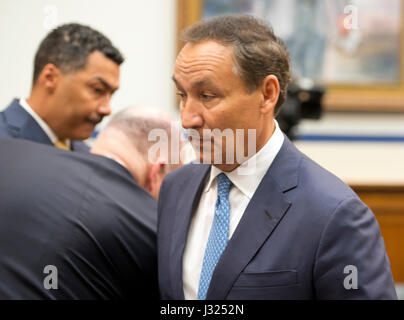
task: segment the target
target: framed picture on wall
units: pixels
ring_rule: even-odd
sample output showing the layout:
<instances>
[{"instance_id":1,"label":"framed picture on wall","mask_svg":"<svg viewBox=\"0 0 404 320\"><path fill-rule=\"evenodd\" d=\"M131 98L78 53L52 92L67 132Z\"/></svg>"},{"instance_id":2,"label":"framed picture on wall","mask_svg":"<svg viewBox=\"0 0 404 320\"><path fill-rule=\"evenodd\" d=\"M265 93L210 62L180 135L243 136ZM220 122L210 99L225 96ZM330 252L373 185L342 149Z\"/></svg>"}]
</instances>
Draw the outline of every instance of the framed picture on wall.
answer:
<instances>
[{"instance_id":1,"label":"framed picture on wall","mask_svg":"<svg viewBox=\"0 0 404 320\"><path fill-rule=\"evenodd\" d=\"M283 39L290 52L293 74L295 78L308 78L327 87L324 103L326 109L339 110L404 111L404 79L403 18L404 8L402 0L178 0L178 19L179 32L197 20L222 14L239 13L246 13L269 21L277 35Z\"/></svg>"}]
</instances>

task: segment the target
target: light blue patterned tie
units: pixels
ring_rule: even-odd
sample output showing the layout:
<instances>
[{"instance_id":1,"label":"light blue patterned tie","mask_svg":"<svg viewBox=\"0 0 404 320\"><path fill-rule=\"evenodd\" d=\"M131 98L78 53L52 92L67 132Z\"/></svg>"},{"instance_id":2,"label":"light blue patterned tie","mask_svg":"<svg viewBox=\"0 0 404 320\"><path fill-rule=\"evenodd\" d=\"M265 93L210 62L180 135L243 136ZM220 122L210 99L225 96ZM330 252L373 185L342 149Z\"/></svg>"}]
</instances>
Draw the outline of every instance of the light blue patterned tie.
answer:
<instances>
[{"instance_id":1,"label":"light blue patterned tie","mask_svg":"<svg viewBox=\"0 0 404 320\"><path fill-rule=\"evenodd\" d=\"M213 272L228 242L230 213L229 192L231 186L231 182L225 174L223 173L218 175L218 195L216 204L214 217L209 236L204 256L198 291L198 300L205 300Z\"/></svg>"}]
</instances>

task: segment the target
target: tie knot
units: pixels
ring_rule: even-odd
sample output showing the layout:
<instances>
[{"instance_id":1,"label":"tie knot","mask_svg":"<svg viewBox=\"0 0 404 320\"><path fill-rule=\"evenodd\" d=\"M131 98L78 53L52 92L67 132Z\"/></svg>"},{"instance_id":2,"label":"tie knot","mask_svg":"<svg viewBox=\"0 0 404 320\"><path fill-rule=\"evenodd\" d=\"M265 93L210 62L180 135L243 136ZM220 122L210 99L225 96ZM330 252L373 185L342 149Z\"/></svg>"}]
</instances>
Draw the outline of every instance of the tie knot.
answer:
<instances>
[{"instance_id":1,"label":"tie knot","mask_svg":"<svg viewBox=\"0 0 404 320\"><path fill-rule=\"evenodd\" d=\"M223 173L220 173L217 178L218 178L218 195L228 197L229 191L232 183L228 177Z\"/></svg>"},{"instance_id":2,"label":"tie knot","mask_svg":"<svg viewBox=\"0 0 404 320\"><path fill-rule=\"evenodd\" d=\"M65 150L70 150L69 147L66 142L61 140L57 140L54 144L55 147Z\"/></svg>"}]
</instances>

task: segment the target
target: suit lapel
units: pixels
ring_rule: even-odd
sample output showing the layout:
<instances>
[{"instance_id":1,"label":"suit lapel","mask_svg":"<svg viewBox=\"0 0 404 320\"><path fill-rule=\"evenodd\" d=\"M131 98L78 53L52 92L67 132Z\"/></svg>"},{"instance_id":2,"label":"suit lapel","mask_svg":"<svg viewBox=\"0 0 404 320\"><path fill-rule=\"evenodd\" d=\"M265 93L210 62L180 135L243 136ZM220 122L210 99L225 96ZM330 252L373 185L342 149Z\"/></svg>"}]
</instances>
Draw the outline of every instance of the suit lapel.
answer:
<instances>
[{"instance_id":1,"label":"suit lapel","mask_svg":"<svg viewBox=\"0 0 404 320\"><path fill-rule=\"evenodd\" d=\"M44 144L53 145L49 138L46 134L38 124L31 116L28 112L27 113L19 103L16 98L4 112L5 118L6 121L13 133L13 137L18 138L29 140L40 143Z\"/></svg>"},{"instance_id":2,"label":"suit lapel","mask_svg":"<svg viewBox=\"0 0 404 320\"><path fill-rule=\"evenodd\" d=\"M13 134L11 135L15 138L24 139L36 142L53 146L53 144L47 135L29 113L25 111L23 107L19 103L18 99L14 99L7 109L4 112L5 118L8 125ZM71 141L71 150L85 153L89 153L89 148L84 142L80 141Z\"/></svg>"},{"instance_id":3,"label":"suit lapel","mask_svg":"<svg viewBox=\"0 0 404 320\"><path fill-rule=\"evenodd\" d=\"M220 300L225 299L228 292L239 275L273 231L288 209L290 204L282 193L277 188L276 184L267 176L266 181L262 182L250 202L246 210L215 269L211 282L212 283L207 294L207 299Z\"/></svg>"},{"instance_id":4,"label":"suit lapel","mask_svg":"<svg viewBox=\"0 0 404 320\"><path fill-rule=\"evenodd\" d=\"M294 156L290 157L290 153L292 146L289 140L285 137L284 144L273 163L265 175L244 213L234 233L222 255L215 269L207 295L207 299L216 300L221 300L225 299L233 284L245 267L252 259L263 244L270 236L287 211L291 204L286 197L285 192L297 186L297 167L299 164L299 158L296 153L292 152Z\"/></svg>"},{"instance_id":5,"label":"suit lapel","mask_svg":"<svg viewBox=\"0 0 404 320\"><path fill-rule=\"evenodd\" d=\"M174 224L175 228L173 231L170 253L172 276L171 278L175 296L173 299L184 300L183 284L182 277L182 261L189 228L192 215L196 209L203 189L205 178L210 171L210 165L204 165L198 164L194 166L193 172L191 174L191 179L184 181L182 188L184 191L184 195L180 197L177 206Z\"/></svg>"}]
</instances>

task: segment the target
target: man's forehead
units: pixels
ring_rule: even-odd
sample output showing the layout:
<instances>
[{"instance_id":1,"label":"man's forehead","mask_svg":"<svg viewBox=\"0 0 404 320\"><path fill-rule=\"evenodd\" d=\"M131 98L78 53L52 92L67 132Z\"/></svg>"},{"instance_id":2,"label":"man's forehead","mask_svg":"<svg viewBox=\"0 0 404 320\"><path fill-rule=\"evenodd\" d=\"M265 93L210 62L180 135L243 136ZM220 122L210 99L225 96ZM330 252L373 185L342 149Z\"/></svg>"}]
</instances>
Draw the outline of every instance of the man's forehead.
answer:
<instances>
[{"instance_id":1,"label":"man's forehead","mask_svg":"<svg viewBox=\"0 0 404 320\"><path fill-rule=\"evenodd\" d=\"M111 91L115 91L119 89L119 79L111 79L113 78L97 75L96 75L92 77L91 76L90 81L95 81L100 83L104 86Z\"/></svg>"},{"instance_id":2,"label":"man's forehead","mask_svg":"<svg viewBox=\"0 0 404 320\"><path fill-rule=\"evenodd\" d=\"M215 86L216 83L215 82L211 77L201 75L203 76L193 79L192 82L187 83L192 87L198 87ZM177 86L181 86L180 80L176 80L175 73L172 77L172 79Z\"/></svg>"},{"instance_id":3,"label":"man's forehead","mask_svg":"<svg viewBox=\"0 0 404 320\"><path fill-rule=\"evenodd\" d=\"M88 56L87 61L84 67L77 71L77 75L81 76L87 79L87 81L95 81L100 82L104 85L112 90L116 90L119 88L119 84L120 66L110 59L105 56L101 53L97 51L95 51Z\"/></svg>"},{"instance_id":4,"label":"man's forehead","mask_svg":"<svg viewBox=\"0 0 404 320\"><path fill-rule=\"evenodd\" d=\"M174 69L174 76L181 77L181 76L196 75L202 76L202 74L220 73L224 74L233 71L232 48L224 46L214 41L193 44L189 43L182 49L177 58Z\"/></svg>"},{"instance_id":5,"label":"man's forehead","mask_svg":"<svg viewBox=\"0 0 404 320\"><path fill-rule=\"evenodd\" d=\"M226 46L214 41L210 40L199 43L187 43L180 52L177 57L176 64L197 63L209 62L216 63L214 62L222 63L232 59L233 50L230 46Z\"/></svg>"}]
</instances>

